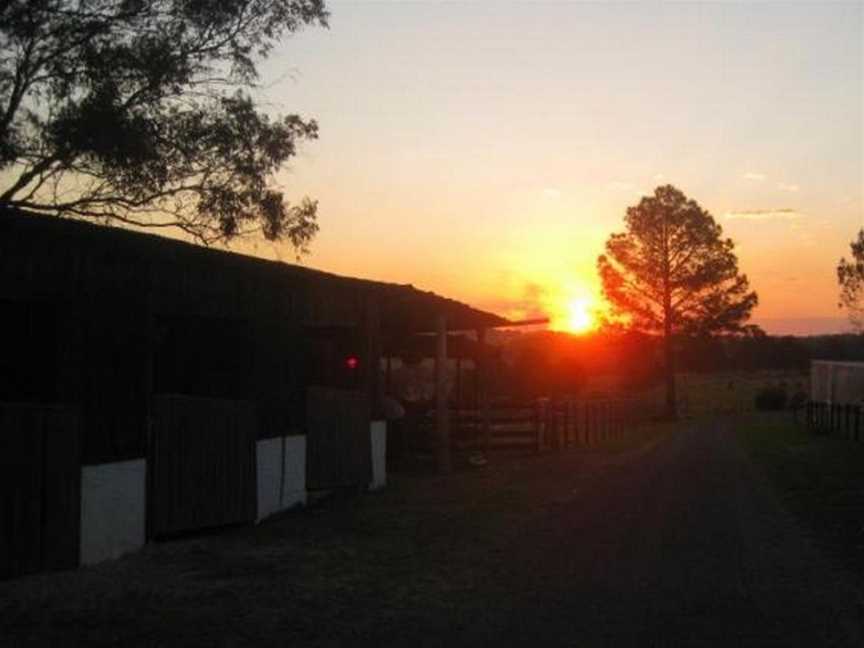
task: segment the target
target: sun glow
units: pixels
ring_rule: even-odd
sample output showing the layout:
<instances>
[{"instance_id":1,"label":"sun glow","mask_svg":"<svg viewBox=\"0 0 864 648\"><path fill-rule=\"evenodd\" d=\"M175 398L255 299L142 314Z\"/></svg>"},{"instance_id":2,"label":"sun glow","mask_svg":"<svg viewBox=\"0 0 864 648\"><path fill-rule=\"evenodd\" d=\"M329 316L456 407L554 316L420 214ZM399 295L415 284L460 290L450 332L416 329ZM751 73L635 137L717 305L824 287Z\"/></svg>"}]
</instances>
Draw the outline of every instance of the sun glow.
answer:
<instances>
[{"instance_id":1,"label":"sun glow","mask_svg":"<svg viewBox=\"0 0 864 648\"><path fill-rule=\"evenodd\" d=\"M578 298L570 301L567 305L567 314L565 325L566 330L573 333L584 333L594 328L596 324L596 319L589 300L584 298Z\"/></svg>"}]
</instances>

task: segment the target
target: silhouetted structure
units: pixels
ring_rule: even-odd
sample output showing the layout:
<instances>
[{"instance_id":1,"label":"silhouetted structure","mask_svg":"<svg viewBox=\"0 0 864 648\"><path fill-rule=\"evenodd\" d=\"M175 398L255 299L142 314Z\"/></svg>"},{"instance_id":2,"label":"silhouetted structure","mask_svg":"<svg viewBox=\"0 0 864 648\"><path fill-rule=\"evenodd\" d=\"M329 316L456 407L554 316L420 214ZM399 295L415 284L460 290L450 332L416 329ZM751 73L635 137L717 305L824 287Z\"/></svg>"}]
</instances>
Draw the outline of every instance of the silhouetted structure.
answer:
<instances>
[{"instance_id":1,"label":"silhouetted structure","mask_svg":"<svg viewBox=\"0 0 864 648\"><path fill-rule=\"evenodd\" d=\"M198 528L253 521L306 500L306 491L382 484L384 479L385 426L380 412L382 340L440 329L476 329L507 324L507 320L412 287L343 277L299 267L190 245L179 241L85 223L7 212L0 215L0 320L3 328L0 376L0 576L75 565L118 555L150 540Z\"/></svg>"}]
</instances>

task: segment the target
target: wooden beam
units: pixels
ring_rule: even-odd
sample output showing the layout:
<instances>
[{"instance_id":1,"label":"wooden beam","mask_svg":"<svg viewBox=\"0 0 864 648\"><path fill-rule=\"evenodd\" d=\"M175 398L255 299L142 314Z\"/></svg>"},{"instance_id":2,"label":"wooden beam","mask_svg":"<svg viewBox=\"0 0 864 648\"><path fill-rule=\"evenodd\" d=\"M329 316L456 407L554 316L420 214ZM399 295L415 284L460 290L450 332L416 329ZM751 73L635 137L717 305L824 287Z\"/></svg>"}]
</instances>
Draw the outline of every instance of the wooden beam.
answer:
<instances>
[{"instance_id":1,"label":"wooden beam","mask_svg":"<svg viewBox=\"0 0 864 648\"><path fill-rule=\"evenodd\" d=\"M392 357L388 354L386 357L385 387L385 393L388 395L392 395Z\"/></svg>"},{"instance_id":2,"label":"wooden beam","mask_svg":"<svg viewBox=\"0 0 864 648\"><path fill-rule=\"evenodd\" d=\"M461 408L462 404L462 357L456 357L456 372L455 395L453 401L457 410Z\"/></svg>"},{"instance_id":3,"label":"wooden beam","mask_svg":"<svg viewBox=\"0 0 864 648\"><path fill-rule=\"evenodd\" d=\"M436 426L438 446L438 466L441 471L447 473L451 471L452 467L448 402L446 389L447 367L447 323L445 315L439 315L436 322L437 338L435 365L436 397Z\"/></svg>"},{"instance_id":4,"label":"wooden beam","mask_svg":"<svg viewBox=\"0 0 864 648\"><path fill-rule=\"evenodd\" d=\"M480 419L482 446L483 451L488 453L491 442L491 433L489 399L489 375L488 348L486 344L486 335L487 329L481 327L477 332L479 351L475 360L475 372L477 379L477 403Z\"/></svg>"}]
</instances>

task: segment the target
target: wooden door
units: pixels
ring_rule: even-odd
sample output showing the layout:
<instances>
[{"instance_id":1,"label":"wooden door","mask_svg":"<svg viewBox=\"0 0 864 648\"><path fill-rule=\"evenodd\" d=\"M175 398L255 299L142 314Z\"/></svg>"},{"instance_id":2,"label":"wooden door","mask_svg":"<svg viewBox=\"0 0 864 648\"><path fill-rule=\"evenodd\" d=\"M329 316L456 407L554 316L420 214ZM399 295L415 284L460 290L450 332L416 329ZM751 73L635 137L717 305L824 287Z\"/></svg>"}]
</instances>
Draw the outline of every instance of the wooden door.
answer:
<instances>
[{"instance_id":1,"label":"wooden door","mask_svg":"<svg viewBox=\"0 0 864 648\"><path fill-rule=\"evenodd\" d=\"M76 417L62 407L0 404L0 579L41 571L76 567L79 561L81 478L79 429Z\"/></svg>"},{"instance_id":2,"label":"wooden door","mask_svg":"<svg viewBox=\"0 0 864 648\"><path fill-rule=\"evenodd\" d=\"M257 428L253 404L246 401L233 401L181 396L161 396L154 399L154 415L150 441L148 481L148 535L154 539L187 531L254 521L256 516L256 466L255 447Z\"/></svg>"},{"instance_id":3,"label":"wooden door","mask_svg":"<svg viewBox=\"0 0 864 648\"><path fill-rule=\"evenodd\" d=\"M322 387L309 387L307 394L307 488L314 490L353 486L367 486L372 479L370 429L370 406L367 394L361 391Z\"/></svg>"}]
</instances>

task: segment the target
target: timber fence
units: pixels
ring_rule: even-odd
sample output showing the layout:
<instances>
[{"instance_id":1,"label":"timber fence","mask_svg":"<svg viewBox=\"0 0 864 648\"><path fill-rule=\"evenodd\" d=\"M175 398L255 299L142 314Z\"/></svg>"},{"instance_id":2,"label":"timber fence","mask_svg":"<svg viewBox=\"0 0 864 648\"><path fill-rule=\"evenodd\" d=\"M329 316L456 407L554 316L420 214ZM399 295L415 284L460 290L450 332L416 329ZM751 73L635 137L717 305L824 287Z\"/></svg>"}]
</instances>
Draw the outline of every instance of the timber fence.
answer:
<instances>
[{"instance_id":1,"label":"timber fence","mask_svg":"<svg viewBox=\"0 0 864 648\"><path fill-rule=\"evenodd\" d=\"M823 402L817 402L809 401L806 406L804 414L804 422L808 429L815 434L835 437L859 441L864 440L864 417L861 406L853 404L831 404Z\"/></svg>"},{"instance_id":2,"label":"timber fence","mask_svg":"<svg viewBox=\"0 0 864 648\"><path fill-rule=\"evenodd\" d=\"M523 449L536 452L561 449L573 446L589 447L619 439L630 426L643 418L644 408L640 401L627 399L557 400L542 398L532 403L492 407L487 414L488 431L484 429L482 413L477 410L456 410L451 413L452 442L456 450L474 450Z\"/></svg>"}]
</instances>

